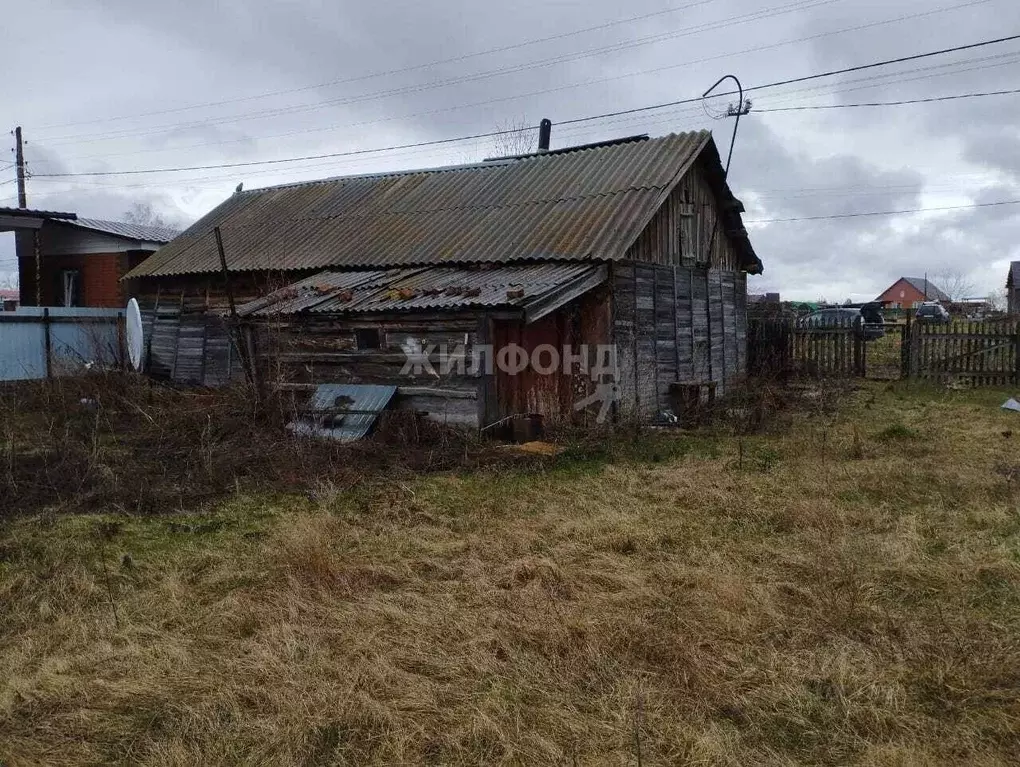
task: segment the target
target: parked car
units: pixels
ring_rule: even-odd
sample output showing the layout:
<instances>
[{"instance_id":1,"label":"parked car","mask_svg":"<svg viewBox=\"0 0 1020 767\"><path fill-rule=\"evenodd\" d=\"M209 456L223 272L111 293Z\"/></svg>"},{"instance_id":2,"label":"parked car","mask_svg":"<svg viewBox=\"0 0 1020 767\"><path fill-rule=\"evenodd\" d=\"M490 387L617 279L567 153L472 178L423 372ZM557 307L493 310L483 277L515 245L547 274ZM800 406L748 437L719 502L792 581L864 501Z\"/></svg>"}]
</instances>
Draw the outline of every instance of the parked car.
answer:
<instances>
[{"instance_id":1,"label":"parked car","mask_svg":"<svg viewBox=\"0 0 1020 767\"><path fill-rule=\"evenodd\" d=\"M950 316L948 311L942 306L935 302L925 302L918 306L915 315L916 321L931 323L945 324L950 322Z\"/></svg>"},{"instance_id":2,"label":"parked car","mask_svg":"<svg viewBox=\"0 0 1020 767\"><path fill-rule=\"evenodd\" d=\"M835 307L819 310L800 318L797 323L798 327L808 329L817 328L822 329L829 328L852 327L866 340L874 340L884 335L884 325L879 314L879 321L870 323L860 308Z\"/></svg>"}]
</instances>

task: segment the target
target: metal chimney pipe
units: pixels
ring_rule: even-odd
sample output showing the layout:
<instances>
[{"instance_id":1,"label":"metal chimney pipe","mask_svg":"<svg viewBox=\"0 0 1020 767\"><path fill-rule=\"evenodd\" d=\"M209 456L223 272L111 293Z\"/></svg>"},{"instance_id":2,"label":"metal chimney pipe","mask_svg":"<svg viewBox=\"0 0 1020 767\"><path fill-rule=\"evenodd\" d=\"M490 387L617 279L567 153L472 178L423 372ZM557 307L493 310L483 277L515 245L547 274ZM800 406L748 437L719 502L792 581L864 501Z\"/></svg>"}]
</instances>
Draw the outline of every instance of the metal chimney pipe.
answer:
<instances>
[{"instance_id":1,"label":"metal chimney pipe","mask_svg":"<svg viewBox=\"0 0 1020 767\"><path fill-rule=\"evenodd\" d=\"M549 150L551 134L551 129L552 125L551 120L544 118L540 121L539 132L538 152L545 152Z\"/></svg>"}]
</instances>

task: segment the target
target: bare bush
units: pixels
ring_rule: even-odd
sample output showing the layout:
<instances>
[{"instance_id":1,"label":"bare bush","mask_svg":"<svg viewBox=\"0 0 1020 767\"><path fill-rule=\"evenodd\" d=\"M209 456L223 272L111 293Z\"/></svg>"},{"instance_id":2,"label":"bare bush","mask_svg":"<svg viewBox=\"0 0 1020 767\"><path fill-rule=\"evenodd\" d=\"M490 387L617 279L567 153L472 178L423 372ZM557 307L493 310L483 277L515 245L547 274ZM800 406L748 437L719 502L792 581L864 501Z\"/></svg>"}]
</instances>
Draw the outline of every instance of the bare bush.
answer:
<instances>
[{"instance_id":1,"label":"bare bush","mask_svg":"<svg viewBox=\"0 0 1020 767\"><path fill-rule=\"evenodd\" d=\"M179 390L136 376L101 371L95 375L29 383L7 389L0 396L0 419L6 434L0 505L5 513L51 509L74 511L116 511L144 514L187 509L236 491L239 485L312 493L321 492L325 480L333 489L353 486L367 476L443 470L507 459L463 430L449 429L408 412L384 413L372 438L347 445L328 440L295 437L286 427L292 412L285 402L271 397L256 401L243 386L219 391Z\"/></svg>"}]
</instances>

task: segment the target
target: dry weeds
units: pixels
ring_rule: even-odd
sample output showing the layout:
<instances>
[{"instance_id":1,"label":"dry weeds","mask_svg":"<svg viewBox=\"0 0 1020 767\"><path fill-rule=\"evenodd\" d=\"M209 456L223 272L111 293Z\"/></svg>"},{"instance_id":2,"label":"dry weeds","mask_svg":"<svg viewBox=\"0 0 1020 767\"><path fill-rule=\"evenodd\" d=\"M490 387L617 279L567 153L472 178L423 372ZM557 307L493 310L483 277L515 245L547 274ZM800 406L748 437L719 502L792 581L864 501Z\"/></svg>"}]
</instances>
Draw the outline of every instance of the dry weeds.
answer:
<instances>
[{"instance_id":1,"label":"dry weeds","mask_svg":"<svg viewBox=\"0 0 1020 767\"><path fill-rule=\"evenodd\" d=\"M1018 414L1000 411L1001 392L945 392L882 386L861 390L840 413L799 416L786 434L748 437L656 437L593 454L570 450L544 467L501 467L351 486L322 478L314 493L288 496L243 491L200 512L168 516L44 515L8 520L0 539L0 759L13 764L638 764L698 764L1011 764L1020 756L1020 511L1014 489L994 467L1016 460L1016 442L1006 435Z\"/></svg>"}]
</instances>

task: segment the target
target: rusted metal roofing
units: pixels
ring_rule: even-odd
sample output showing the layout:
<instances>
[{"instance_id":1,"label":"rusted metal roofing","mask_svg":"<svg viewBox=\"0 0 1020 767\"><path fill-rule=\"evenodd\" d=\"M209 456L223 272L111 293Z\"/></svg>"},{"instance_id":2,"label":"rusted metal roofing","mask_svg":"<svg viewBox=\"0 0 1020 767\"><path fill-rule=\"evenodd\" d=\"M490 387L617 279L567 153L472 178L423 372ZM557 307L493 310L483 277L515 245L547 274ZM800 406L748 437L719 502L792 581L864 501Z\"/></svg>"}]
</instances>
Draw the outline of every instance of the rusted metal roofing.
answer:
<instances>
[{"instance_id":1,"label":"rusted metal roofing","mask_svg":"<svg viewBox=\"0 0 1020 767\"><path fill-rule=\"evenodd\" d=\"M558 260L614 260L622 257L670 192L706 147L718 165L718 154L707 130L451 168L330 179L240 192L223 203L136 268L127 277L165 276L219 271L220 266L213 231L219 225L230 270L297 270L333 267L368 268ZM756 260L748 242L749 260Z\"/></svg>"},{"instance_id":2,"label":"rusted metal roofing","mask_svg":"<svg viewBox=\"0 0 1020 767\"><path fill-rule=\"evenodd\" d=\"M322 384L317 387L311 397L307 414L287 425L289 429L298 435L330 438L343 442L355 441L365 436L380 413L388 406L398 388L391 385L342 384Z\"/></svg>"},{"instance_id":3,"label":"rusted metal roofing","mask_svg":"<svg viewBox=\"0 0 1020 767\"><path fill-rule=\"evenodd\" d=\"M494 267L432 267L377 271L322 272L237 308L239 316L267 317L308 312L316 314L455 310L459 309L508 307L523 309L526 322L535 321L606 280L607 272L605 265L566 263L545 263Z\"/></svg>"},{"instance_id":4,"label":"rusted metal roofing","mask_svg":"<svg viewBox=\"0 0 1020 767\"><path fill-rule=\"evenodd\" d=\"M392 270L325 272L319 273L238 307L238 315L243 316L261 316L295 314L312 308L323 302L331 299L338 294L351 293L356 290L362 295L388 285L391 281L408 274L408 270Z\"/></svg>"}]
</instances>

